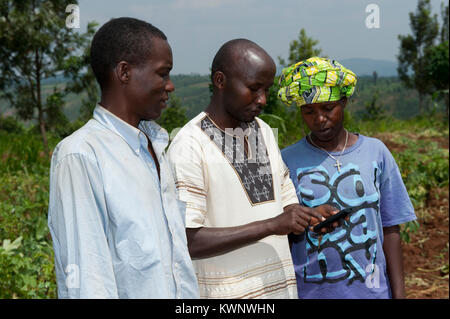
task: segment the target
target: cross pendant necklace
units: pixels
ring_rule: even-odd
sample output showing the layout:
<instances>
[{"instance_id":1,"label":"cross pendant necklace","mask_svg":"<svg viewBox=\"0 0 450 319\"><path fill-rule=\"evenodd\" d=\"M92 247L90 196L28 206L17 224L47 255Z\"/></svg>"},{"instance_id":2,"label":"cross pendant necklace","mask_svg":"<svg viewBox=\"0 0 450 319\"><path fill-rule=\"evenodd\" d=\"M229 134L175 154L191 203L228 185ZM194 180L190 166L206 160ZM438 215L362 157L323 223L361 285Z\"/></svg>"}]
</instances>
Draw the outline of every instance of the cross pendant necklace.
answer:
<instances>
[{"instance_id":1,"label":"cross pendant necklace","mask_svg":"<svg viewBox=\"0 0 450 319\"><path fill-rule=\"evenodd\" d=\"M339 158L335 160L337 161L336 162L334 165L336 168L337 166L338 172L340 172L340 168L342 164L339 162Z\"/></svg>"},{"instance_id":2,"label":"cross pendant necklace","mask_svg":"<svg viewBox=\"0 0 450 319\"><path fill-rule=\"evenodd\" d=\"M331 158L335 160L336 163L332 166L337 167L338 172L340 173L340 171L342 164L343 163L339 162L339 159L346 148L348 140L348 132L346 129L346 137L345 144L341 152L338 157L339 158L336 158L327 151L324 149L316 145L313 141L311 136L311 132L307 137L308 137L311 144L317 148L318 148L326 152Z\"/></svg>"}]
</instances>

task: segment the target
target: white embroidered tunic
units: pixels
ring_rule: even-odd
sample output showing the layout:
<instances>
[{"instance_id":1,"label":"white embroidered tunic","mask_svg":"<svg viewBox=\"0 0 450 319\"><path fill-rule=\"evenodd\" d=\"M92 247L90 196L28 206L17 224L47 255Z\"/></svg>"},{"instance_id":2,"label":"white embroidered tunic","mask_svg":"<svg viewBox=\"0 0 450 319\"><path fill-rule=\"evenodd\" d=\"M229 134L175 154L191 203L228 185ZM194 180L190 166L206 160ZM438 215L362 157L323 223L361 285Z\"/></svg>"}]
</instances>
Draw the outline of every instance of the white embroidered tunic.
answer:
<instances>
[{"instance_id":1,"label":"white embroidered tunic","mask_svg":"<svg viewBox=\"0 0 450 319\"><path fill-rule=\"evenodd\" d=\"M210 227L232 227L274 217L283 212L283 207L298 202L294 187L289 177L289 171L283 161L272 130L268 125L258 118L246 127L228 131L221 130L203 111L180 130L170 145L168 154L172 166L180 200L186 203L186 224L187 228ZM296 281L287 236L277 236L273 235L238 249L209 258L193 259L199 285L201 298L297 298ZM249 148L243 147L246 142Z\"/></svg>"}]
</instances>

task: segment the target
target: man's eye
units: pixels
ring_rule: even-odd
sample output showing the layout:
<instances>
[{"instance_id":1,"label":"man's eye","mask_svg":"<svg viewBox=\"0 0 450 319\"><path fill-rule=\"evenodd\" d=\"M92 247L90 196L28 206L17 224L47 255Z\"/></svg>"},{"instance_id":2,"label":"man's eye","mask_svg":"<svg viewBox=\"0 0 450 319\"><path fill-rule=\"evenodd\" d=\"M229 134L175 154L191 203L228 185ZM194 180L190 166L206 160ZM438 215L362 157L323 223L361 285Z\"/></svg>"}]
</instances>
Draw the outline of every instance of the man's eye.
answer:
<instances>
[{"instance_id":1,"label":"man's eye","mask_svg":"<svg viewBox=\"0 0 450 319\"><path fill-rule=\"evenodd\" d=\"M162 69L164 70L160 70L158 73L158 75L164 78L167 78L169 76L170 72L170 70L166 69Z\"/></svg>"}]
</instances>

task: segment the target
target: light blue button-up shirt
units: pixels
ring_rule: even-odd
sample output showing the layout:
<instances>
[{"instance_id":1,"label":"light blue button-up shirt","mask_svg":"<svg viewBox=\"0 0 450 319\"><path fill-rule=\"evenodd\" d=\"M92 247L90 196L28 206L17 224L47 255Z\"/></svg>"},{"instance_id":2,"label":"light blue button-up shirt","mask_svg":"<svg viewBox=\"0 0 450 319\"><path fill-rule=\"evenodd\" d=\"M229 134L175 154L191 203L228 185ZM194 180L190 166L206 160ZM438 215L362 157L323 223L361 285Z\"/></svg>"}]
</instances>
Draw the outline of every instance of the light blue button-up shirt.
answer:
<instances>
[{"instance_id":1,"label":"light blue button-up shirt","mask_svg":"<svg viewBox=\"0 0 450 319\"><path fill-rule=\"evenodd\" d=\"M197 280L188 251L185 230L185 209L182 202L177 200L173 176L165 155L165 149L168 143L168 133L152 121L142 121L137 130L99 105L95 108L93 118L87 124L59 143L53 153L50 175L50 193L48 223L52 237L55 254L55 266L59 298L199 298ZM148 141L146 135L150 138L160 165L161 180L159 180L154 160L148 150Z\"/></svg>"}]
</instances>

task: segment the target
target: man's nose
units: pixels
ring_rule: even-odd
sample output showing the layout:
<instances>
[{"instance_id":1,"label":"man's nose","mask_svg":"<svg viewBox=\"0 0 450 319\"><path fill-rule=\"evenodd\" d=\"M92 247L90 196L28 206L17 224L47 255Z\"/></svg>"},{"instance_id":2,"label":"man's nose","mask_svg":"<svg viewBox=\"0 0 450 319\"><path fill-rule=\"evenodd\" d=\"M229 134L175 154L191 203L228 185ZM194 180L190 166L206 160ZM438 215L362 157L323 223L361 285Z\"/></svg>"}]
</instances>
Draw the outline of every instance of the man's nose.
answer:
<instances>
[{"instance_id":1,"label":"man's nose","mask_svg":"<svg viewBox=\"0 0 450 319\"><path fill-rule=\"evenodd\" d=\"M257 97L256 102L258 105L265 106L267 102L267 97L265 91L262 91L262 93L259 93Z\"/></svg>"},{"instance_id":2,"label":"man's nose","mask_svg":"<svg viewBox=\"0 0 450 319\"><path fill-rule=\"evenodd\" d=\"M175 89L175 87L172 81L169 79L166 84L165 90L169 92L173 92Z\"/></svg>"}]
</instances>

